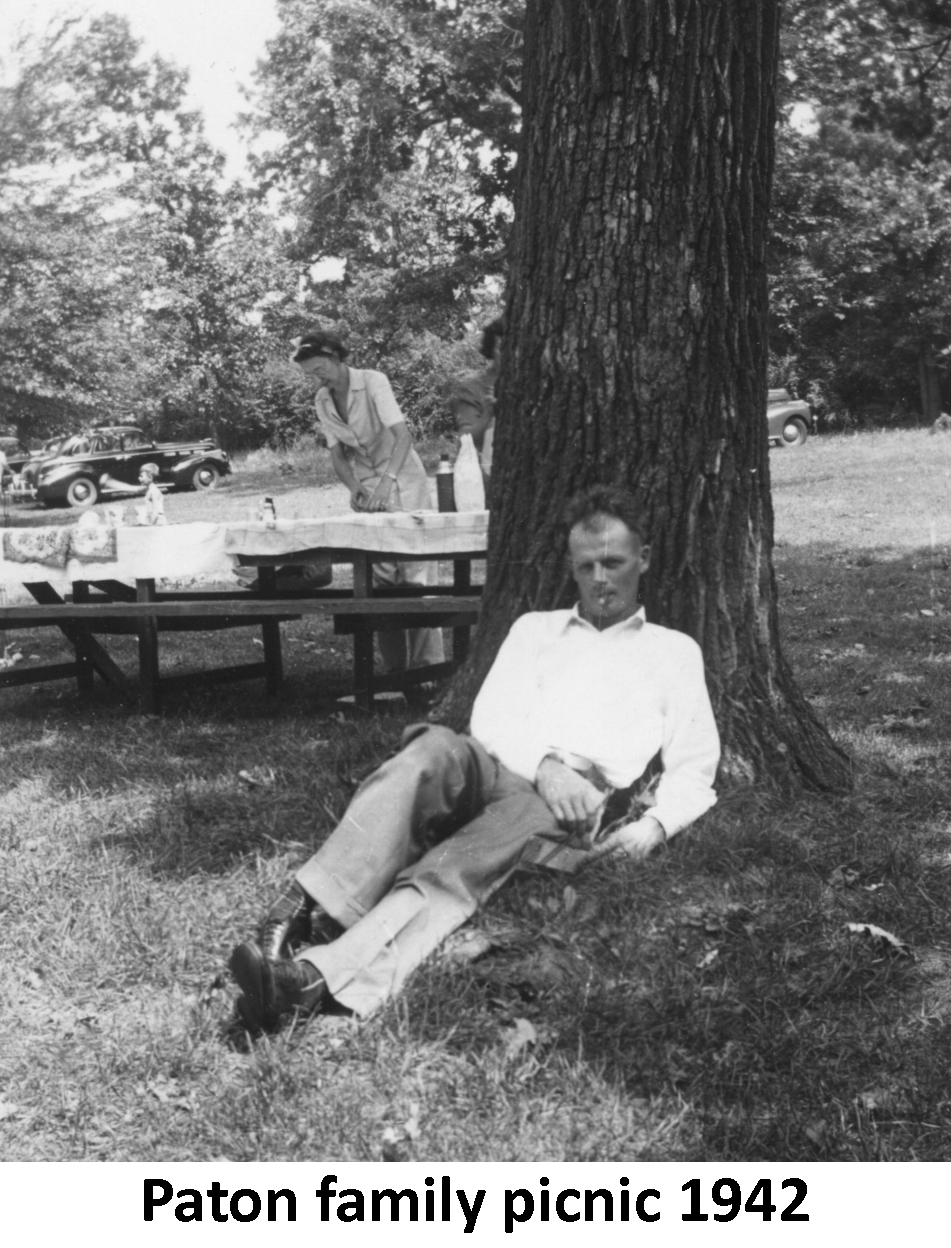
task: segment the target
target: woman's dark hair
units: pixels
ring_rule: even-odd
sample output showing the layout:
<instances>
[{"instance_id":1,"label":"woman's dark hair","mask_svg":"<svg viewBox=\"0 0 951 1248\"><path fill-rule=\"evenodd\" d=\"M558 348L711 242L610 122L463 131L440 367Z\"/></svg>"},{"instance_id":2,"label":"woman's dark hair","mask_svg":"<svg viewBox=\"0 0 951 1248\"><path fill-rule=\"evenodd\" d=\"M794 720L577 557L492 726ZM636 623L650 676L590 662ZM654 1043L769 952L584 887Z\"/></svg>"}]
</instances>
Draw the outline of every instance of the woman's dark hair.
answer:
<instances>
[{"instance_id":1,"label":"woman's dark hair","mask_svg":"<svg viewBox=\"0 0 951 1248\"><path fill-rule=\"evenodd\" d=\"M342 361L348 356L348 349L338 336L330 332L317 330L310 332L302 336L293 358L293 362L300 363L319 355L333 355Z\"/></svg>"},{"instance_id":2,"label":"woman's dark hair","mask_svg":"<svg viewBox=\"0 0 951 1248\"><path fill-rule=\"evenodd\" d=\"M611 517L621 520L632 534L636 534L642 544L647 541L647 522L646 515L638 499L626 490L615 486L594 484L575 494L566 505L562 518L562 525L565 544L572 529L579 524L588 529L598 528L597 517Z\"/></svg>"},{"instance_id":3,"label":"woman's dark hair","mask_svg":"<svg viewBox=\"0 0 951 1248\"><path fill-rule=\"evenodd\" d=\"M503 318L496 318L483 328L479 350L484 357L491 360L494 356L496 341L504 336L505 329Z\"/></svg>"}]
</instances>

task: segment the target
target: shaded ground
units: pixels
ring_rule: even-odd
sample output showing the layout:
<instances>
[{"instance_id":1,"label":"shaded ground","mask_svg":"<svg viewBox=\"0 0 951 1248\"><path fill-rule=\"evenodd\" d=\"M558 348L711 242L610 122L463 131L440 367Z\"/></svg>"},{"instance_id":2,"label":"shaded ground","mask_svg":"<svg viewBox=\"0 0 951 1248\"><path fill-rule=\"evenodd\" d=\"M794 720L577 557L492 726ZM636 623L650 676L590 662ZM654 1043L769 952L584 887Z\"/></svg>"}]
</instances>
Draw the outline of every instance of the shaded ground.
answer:
<instances>
[{"instance_id":1,"label":"shaded ground","mask_svg":"<svg viewBox=\"0 0 951 1248\"><path fill-rule=\"evenodd\" d=\"M819 440L773 458L784 645L809 697L857 762L853 796L779 803L767 789L729 792L703 821L642 868L602 865L571 881L525 875L501 892L470 930L480 939L424 966L402 997L365 1026L324 1018L248 1048L233 1027L224 960L287 872L329 832L360 776L387 751L411 711L365 721L340 713L331 695L346 685L350 643L312 621L286 625L289 690L275 703L248 685L171 698L161 718L138 718L107 694L80 705L70 684L0 693L3 772L0 808L0 939L13 954L0 968L0 1151L6 1159L524 1159L944 1160L948 1155L951 926L951 627L947 594L951 552L951 441L908 433ZM208 658L189 646L253 646L245 632L167 643L182 663Z\"/></svg>"}]
</instances>

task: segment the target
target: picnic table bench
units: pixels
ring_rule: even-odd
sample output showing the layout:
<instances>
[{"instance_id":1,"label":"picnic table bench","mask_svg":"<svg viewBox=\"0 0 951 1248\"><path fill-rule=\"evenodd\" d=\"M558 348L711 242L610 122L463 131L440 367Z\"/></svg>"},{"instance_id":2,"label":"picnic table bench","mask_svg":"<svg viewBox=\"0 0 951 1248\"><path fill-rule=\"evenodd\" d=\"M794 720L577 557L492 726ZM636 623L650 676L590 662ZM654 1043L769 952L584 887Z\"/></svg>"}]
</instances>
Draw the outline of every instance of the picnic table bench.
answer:
<instances>
[{"instance_id":1,"label":"picnic table bench","mask_svg":"<svg viewBox=\"0 0 951 1248\"><path fill-rule=\"evenodd\" d=\"M479 594L470 577L471 560L485 556L487 513L369 513L324 519L216 525L174 525L114 530L113 538L95 534L77 539L75 553L68 548L55 565L41 567L23 557L31 553L30 539L9 540L4 532L0 585L18 584L34 601L0 604L0 630L57 626L76 652L73 663L28 666L0 673L0 688L74 676L83 694L92 690L95 674L113 686L126 688L129 680L95 635L133 633L138 637L140 708L154 713L162 692L208 683L263 677L269 692L277 693L283 681L280 623L310 615L332 615L336 633L354 636L354 697L359 706L372 710L375 692L404 689L445 676L465 655L470 629L478 618ZM158 634L169 631L203 631L244 626L262 628L263 662L221 667L196 673L161 675ZM373 636L378 631L419 626L451 627L454 635L453 662L388 674L373 672ZM453 585L373 587L373 562L404 559L453 561ZM277 585L278 566L326 561L352 565L354 588L329 587L289 593ZM257 585L252 589L159 590L158 580L229 575L240 565L257 568Z\"/></svg>"}]
</instances>

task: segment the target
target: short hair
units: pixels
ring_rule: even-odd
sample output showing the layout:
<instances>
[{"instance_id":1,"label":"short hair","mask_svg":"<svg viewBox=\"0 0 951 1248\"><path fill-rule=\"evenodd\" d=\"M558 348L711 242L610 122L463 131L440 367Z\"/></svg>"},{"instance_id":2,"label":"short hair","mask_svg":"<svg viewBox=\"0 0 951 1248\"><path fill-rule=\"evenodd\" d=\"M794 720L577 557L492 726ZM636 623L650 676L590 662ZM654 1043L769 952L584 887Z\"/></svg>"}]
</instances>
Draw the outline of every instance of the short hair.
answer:
<instances>
[{"instance_id":1,"label":"short hair","mask_svg":"<svg viewBox=\"0 0 951 1248\"><path fill-rule=\"evenodd\" d=\"M484 357L490 360L494 358L496 341L504 337L505 327L503 318L499 317L488 323L483 329L479 350Z\"/></svg>"},{"instance_id":2,"label":"short hair","mask_svg":"<svg viewBox=\"0 0 951 1248\"><path fill-rule=\"evenodd\" d=\"M578 525L590 530L598 527L596 518L605 516L621 520L633 535L637 536L643 545L647 539L647 518L642 504L632 493L620 487L602 484L593 484L578 492L567 503L562 517L565 545L572 529Z\"/></svg>"},{"instance_id":3,"label":"short hair","mask_svg":"<svg viewBox=\"0 0 951 1248\"><path fill-rule=\"evenodd\" d=\"M328 331L316 330L303 335L292 358L293 362L300 363L319 355L334 354L341 362L346 358L349 352L347 347L338 335Z\"/></svg>"}]
</instances>

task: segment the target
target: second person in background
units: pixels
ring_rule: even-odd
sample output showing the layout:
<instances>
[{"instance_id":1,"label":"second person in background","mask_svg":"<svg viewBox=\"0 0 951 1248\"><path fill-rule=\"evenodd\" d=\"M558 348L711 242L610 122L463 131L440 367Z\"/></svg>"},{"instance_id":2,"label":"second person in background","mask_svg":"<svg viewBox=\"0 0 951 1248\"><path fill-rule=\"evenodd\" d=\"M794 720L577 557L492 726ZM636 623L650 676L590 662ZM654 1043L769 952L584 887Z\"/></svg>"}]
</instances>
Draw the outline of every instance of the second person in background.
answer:
<instances>
[{"instance_id":1,"label":"second person in background","mask_svg":"<svg viewBox=\"0 0 951 1248\"><path fill-rule=\"evenodd\" d=\"M339 337L326 331L313 331L302 336L292 358L305 374L317 380L316 413L320 427L326 437L336 475L350 492L352 509L359 512L401 511L432 508L427 472L413 446L412 437L385 373L353 368L344 363L349 351ZM444 660L442 636L438 629L379 632L376 639L386 671L395 671L438 663ZM375 584L429 583L429 564L402 561L373 564Z\"/></svg>"},{"instance_id":2,"label":"second person in background","mask_svg":"<svg viewBox=\"0 0 951 1248\"><path fill-rule=\"evenodd\" d=\"M457 431L460 435L468 433L472 436L486 483L491 476L492 468L495 416L495 388L501 363L502 341L504 334L504 321L499 317L484 327L479 351L489 362L488 367L479 372L467 374L457 382L452 398L452 411Z\"/></svg>"}]
</instances>

